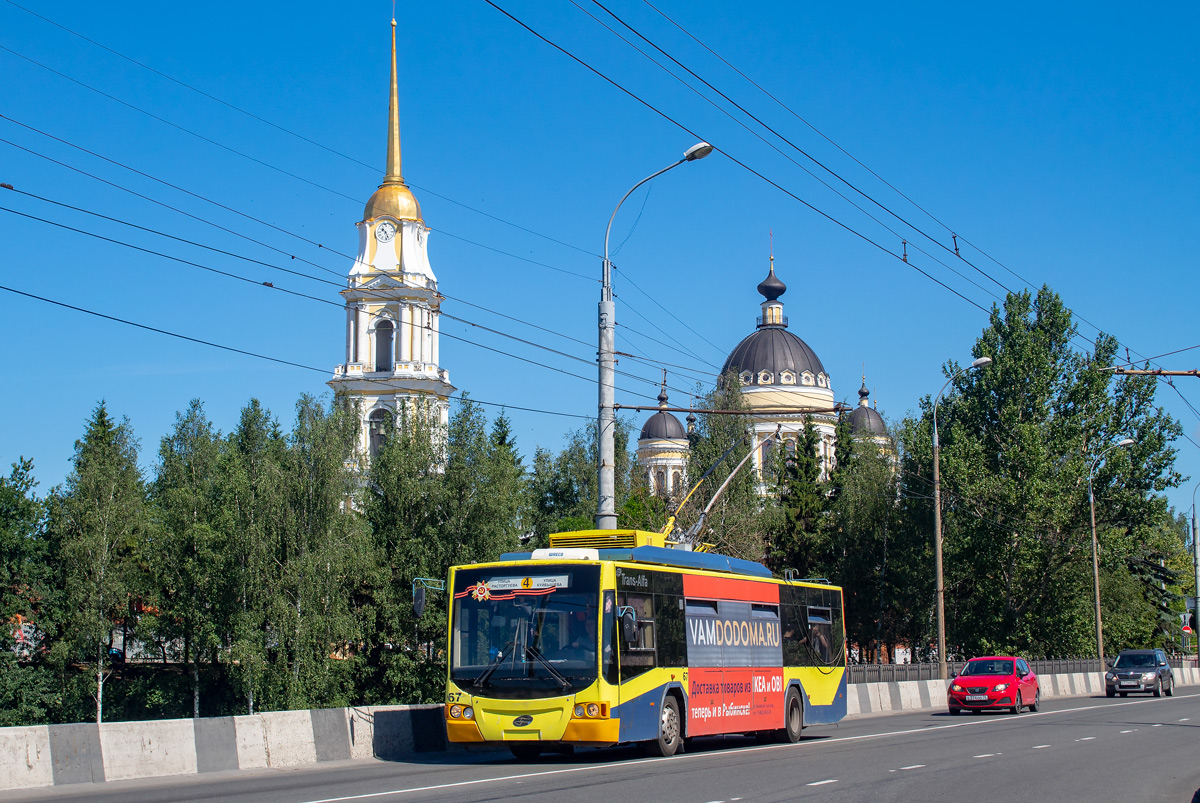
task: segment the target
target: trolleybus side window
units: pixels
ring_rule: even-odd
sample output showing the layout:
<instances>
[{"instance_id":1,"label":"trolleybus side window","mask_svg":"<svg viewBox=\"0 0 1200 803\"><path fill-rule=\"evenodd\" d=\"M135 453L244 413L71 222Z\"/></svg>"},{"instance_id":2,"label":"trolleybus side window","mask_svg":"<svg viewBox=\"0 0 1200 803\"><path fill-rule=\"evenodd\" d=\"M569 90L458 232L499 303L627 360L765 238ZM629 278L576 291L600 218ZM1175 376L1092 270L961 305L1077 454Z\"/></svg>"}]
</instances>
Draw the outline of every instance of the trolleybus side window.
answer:
<instances>
[{"instance_id":1,"label":"trolleybus side window","mask_svg":"<svg viewBox=\"0 0 1200 803\"><path fill-rule=\"evenodd\" d=\"M652 577L652 587L654 591L655 631L657 654L657 664L661 667L682 667L687 665L683 591L682 579L679 574L667 572L653 572Z\"/></svg>"},{"instance_id":2,"label":"trolleybus side window","mask_svg":"<svg viewBox=\"0 0 1200 803\"><path fill-rule=\"evenodd\" d=\"M653 594L619 592L617 596L618 612L622 613L627 609L632 610L636 626L634 640L626 640L623 634L619 637L620 650L619 654L621 678L623 682L656 666L655 633L655 624L653 606Z\"/></svg>"},{"instance_id":3,"label":"trolleybus side window","mask_svg":"<svg viewBox=\"0 0 1200 803\"><path fill-rule=\"evenodd\" d=\"M607 589L603 594L601 640L602 638L602 673L606 681L614 685L619 682L617 667L615 644L616 632L615 624L616 616L615 593Z\"/></svg>"},{"instance_id":4,"label":"trolleybus side window","mask_svg":"<svg viewBox=\"0 0 1200 803\"><path fill-rule=\"evenodd\" d=\"M830 608L818 606L808 606L809 641L811 650L818 665L829 665L833 662L834 646L832 628L832 613Z\"/></svg>"}]
</instances>

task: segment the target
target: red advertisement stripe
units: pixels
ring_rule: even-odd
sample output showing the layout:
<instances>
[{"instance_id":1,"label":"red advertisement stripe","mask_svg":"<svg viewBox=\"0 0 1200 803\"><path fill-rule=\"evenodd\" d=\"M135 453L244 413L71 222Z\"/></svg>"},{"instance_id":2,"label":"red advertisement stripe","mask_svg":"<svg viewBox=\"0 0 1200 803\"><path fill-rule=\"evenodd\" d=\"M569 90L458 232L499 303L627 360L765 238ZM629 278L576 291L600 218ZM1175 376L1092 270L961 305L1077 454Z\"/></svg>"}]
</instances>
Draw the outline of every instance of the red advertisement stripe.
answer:
<instances>
[{"instance_id":1,"label":"red advertisement stripe","mask_svg":"<svg viewBox=\"0 0 1200 803\"><path fill-rule=\"evenodd\" d=\"M686 574L682 576L685 597L705 599L719 599L778 604L779 600L778 584L733 578L692 575Z\"/></svg>"}]
</instances>

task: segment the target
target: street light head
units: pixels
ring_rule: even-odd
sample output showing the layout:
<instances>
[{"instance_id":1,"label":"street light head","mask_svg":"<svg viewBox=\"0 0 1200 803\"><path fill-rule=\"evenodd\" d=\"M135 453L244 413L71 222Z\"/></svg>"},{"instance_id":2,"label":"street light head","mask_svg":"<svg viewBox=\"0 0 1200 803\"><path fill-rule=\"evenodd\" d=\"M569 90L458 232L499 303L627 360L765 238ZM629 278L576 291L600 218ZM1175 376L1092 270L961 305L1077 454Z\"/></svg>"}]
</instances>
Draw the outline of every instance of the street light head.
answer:
<instances>
[{"instance_id":1,"label":"street light head","mask_svg":"<svg viewBox=\"0 0 1200 803\"><path fill-rule=\"evenodd\" d=\"M973 368L979 368L987 366L993 362L992 358L987 356L983 356L973 361L970 367Z\"/></svg>"},{"instance_id":2,"label":"street light head","mask_svg":"<svg viewBox=\"0 0 1200 803\"><path fill-rule=\"evenodd\" d=\"M1132 438L1126 438L1118 442L1117 446L1124 447L1130 446L1135 444L1136 440Z\"/></svg>"},{"instance_id":3,"label":"street light head","mask_svg":"<svg viewBox=\"0 0 1200 803\"><path fill-rule=\"evenodd\" d=\"M706 142L699 142L685 151L684 158L685 161L695 161L704 158L713 152L713 146Z\"/></svg>"}]
</instances>

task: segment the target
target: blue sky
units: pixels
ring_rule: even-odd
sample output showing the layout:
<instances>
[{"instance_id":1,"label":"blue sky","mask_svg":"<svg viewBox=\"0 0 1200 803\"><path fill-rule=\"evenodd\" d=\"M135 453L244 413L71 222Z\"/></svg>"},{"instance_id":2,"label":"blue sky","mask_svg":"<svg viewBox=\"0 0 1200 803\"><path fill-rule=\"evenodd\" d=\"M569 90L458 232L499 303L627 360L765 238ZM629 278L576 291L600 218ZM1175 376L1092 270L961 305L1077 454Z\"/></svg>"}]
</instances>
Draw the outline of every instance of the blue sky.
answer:
<instances>
[{"instance_id":1,"label":"blue sky","mask_svg":"<svg viewBox=\"0 0 1200 803\"><path fill-rule=\"evenodd\" d=\"M789 140L781 141L706 89L592 3L496 0L506 11L645 101L641 103L528 32L483 0L398 6L404 172L432 229L430 256L447 301L440 354L454 384L478 399L567 415L510 410L521 449L552 448L595 411L595 315L604 225L623 192L703 137L725 152L674 170L629 198L613 227L619 349L650 361L621 360L618 403L652 405L662 363L671 363L672 402L684 404L697 379L709 380L760 312L755 286L766 274L771 232L790 328L815 348L842 399L853 403L863 369L883 414L899 419L940 386L946 359L965 361L987 315L916 268L987 309L1006 288L1049 283L1077 313L1145 358L1195 346L1199 201L1197 7L1176 2L1139 15L1114 3L1014 4L1006 6L750 3L614 0L608 9ZM198 396L218 427L227 431L250 396L259 397L288 428L299 393L321 393L344 348L343 313L335 306L279 292L283 288L333 301L350 264L363 205L383 176L391 4L243 3L101 5L2 1L0 9L0 180L26 192L315 277L301 278L15 193L0 192L0 205L50 222L0 212L0 271L5 286L185 335L321 369L325 374L195 345L0 291L0 327L6 379L0 392L0 461L32 456L43 491L64 478L74 442L98 399L132 421L147 469L177 412ZM1182 422L1178 467L1190 480L1169 498L1187 510L1200 465L1200 379L1184 378L1160 387L1159 402ZM81 230L247 277L249 284L82 234ZM714 106L615 36L599 20L618 30L715 100ZM1168 370L1200 365L1199 348L1155 361ZM186 212L190 217L44 159L42 155ZM688 36L688 32L771 93L781 106ZM49 20L158 71L152 72L52 24ZM873 201L818 168L800 149L826 165ZM20 124L141 171L136 174ZM965 262L953 256L951 230L959 235ZM481 325L533 342L532 346L482 330Z\"/></svg>"}]
</instances>

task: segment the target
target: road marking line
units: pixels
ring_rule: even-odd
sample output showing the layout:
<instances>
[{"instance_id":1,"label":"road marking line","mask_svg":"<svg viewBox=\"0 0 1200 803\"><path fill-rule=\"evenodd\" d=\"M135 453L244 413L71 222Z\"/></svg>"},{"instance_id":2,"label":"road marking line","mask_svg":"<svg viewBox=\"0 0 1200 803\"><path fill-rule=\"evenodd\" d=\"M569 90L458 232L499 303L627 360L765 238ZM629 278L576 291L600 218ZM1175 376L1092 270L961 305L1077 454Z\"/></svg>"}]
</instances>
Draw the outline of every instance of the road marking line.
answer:
<instances>
[{"instance_id":1,"label":"road marking line","mask_svg":"<svg viewBox=\"0 0 1200 803\"><path fill-rule=\"evenodd\" d=\"M1126 729L1128 730L1124 730L1120 731L1121 734L1125 734L1134 732L1138 729Z\"/></svg>"},{"instance_id":2,"label":"road marking line","mask_svg":"<svg viewBox=\"0 0 1200 803\"><path fill-rule=\"evenodd\" d=\"M807 786L817 786L835 783L839 781L836 779L829 779L807 784Z\"/></svg>"},{"instance_id":3,"label":"road marking line","mask_svg":"<svg viewBox=\"0 0 1200 803\"><path fill-rule=\"evenodd\" d=\"M902 767L901 766L900 770L904 771L916 769L923 768L927 765L921 764L917 765L913 765Z\"/></svg>"},{"instance_id":4,"label":"road marking line","mask_svg":"<svg viewBox=\"0 0 1200 803\"><path fill-rule=\"evenodd\" d=\"M1155 723L1157 724L1153 724L1152 727L1162 727L1162 724L1160 723Z\"/></svg>"},{"instance_id":5,"label":"road marking line","mask_svg":"<svg viewBox=\"0 0 1200 803\"><path fill-rule=\"evenodd\" d=\"M1092 740L1093 740L1097 737L1093 737L1089 736L1090 737L1083 737L1079 739L1075 740L1078 742Z\"/></svg>"},{"instance_id":6,"label":"road marking line","mask_svg":"<svg viewBox=\"0 0 1200 803\"><path fill-rule=\"evenodd\" d=\"M1002 754L999 753L989 753L987 754L983 754L974 756L974 758L980 759L983 758L994 757Z\"/></svg>"},{"instance_id":7,"label":"road marking line","mask_svg":"<svg viewBox=\"0 0 1200 803\"><path fill-rule=\"evenodd\" d=\"M773 750L783 750L804 746L814 749L833 744L929 733L946 729L980 727L1011 722L1008 718L995 717L966 722L864 734L855 736L828 738L795 744L783 744L733 748L680 755L667 758L647 758L505 776L490 777L424 787L409 787L355 795L310 800L303 803L343 803L347 801L362 800L499 782L583 772L592 772L642 764L670 761L684 761L708 757L718 757L736 752L743 753ZM1095 710L1099 706L1093 705L1026 714L1026 719ZM1163 697L1109 703L1107 707L1114 707L1160 703L1164 702ZM1200 695L1190 694L1176 697L1195 698ZM1189 717L1179 721L1189 721Z\"/></svg>"},{"instance_id":8,"label":"road marking line","mask_svg":"<svg viewBox=\"0 0 1200 803\"><path fill-rule=\"evenodd\" d=\"M1037 745L1032 747L1032 749L1043 749L1048 748L1052 745L1044 744L1042 745Z\"/></svg>"}]
</instances>

